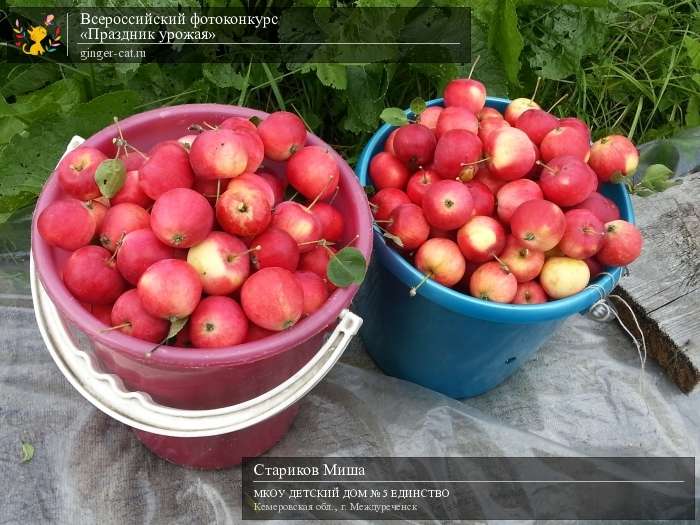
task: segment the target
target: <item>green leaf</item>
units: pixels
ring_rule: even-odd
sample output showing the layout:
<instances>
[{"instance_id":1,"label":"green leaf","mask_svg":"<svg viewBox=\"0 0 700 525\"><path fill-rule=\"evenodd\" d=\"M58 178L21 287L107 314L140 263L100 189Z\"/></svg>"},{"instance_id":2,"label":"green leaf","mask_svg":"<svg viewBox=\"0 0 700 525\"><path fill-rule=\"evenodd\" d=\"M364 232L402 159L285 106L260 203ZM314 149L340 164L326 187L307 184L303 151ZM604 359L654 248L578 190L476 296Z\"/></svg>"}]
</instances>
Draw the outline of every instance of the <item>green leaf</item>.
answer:
<instances>
[{"instance_id":1,"label":"green leaf","mask_svg":"<svg viewBox=\"0 0 700 525\"><path fill-rule=\"evenodd\" d=\"M13 136L26 129L26 125L19 119L12 117L8 117L0 119L0 145L6 144L10 142Z\"/></svg>"},{"instance_id":2,"label":"green leaf","mask_svg":"<svg viewBox=\"0 0 700 525\"><path fill-rule=\"evenodd\" d=\"M98 167L95 173L94 177L102 195L107 198L111 198L119 192L123 185L126 179L126 170L124 162L120 159L105 159Z\"/></svg>"},{"instance_id":3,"label":"green leaf","mask_svg":"<svg viewBox=\"0 0 700 525\"><path fill-rule=\"evenodd\" d=\"M674 176L673 171L663 164L653 164L646 169L644 176L638 186L633 187L634 192L643 196L647 196L651 194L664 191L670 187L679 183L670 179Z\"/></svg>"},{"instance_id":4,"label":"green leaf","mask_svg":"<svg viewBox=\"0 0 700 525\"><path fill-rule=\"evenodd\" d=\"M346 247L337 252L334 256L330 258L327 268L327 276L332 283L339 287L346 287L352 284L360 284L364 279L367 268L367 262L362 253L356 248L350 247Z\"/></svg>"},{"instance_id":5,"label":"green leaf","mask_svg":"<svg viewBox=\"0 0 700 525\"><path fill-rule=\"evenodd\" d=\"M386 108L381 112L380 117L384 122L393 126L401 126L407 124L409 121L407 116L404 111L400 108Z\"/></svg>"},{"instance_id":6,"label":"green leaf","mask_svg":"<svg viewBox=\"0 0 700 525\"><path fill-rule=\"evenodd\" d=\"M425 101L419 97L415 97L410 103L410 111L417 116L421 114L425 110L427 106Z\"/></svg>"},{"instance_id":7,"label":"green leaf","mask_svg":"<svg viewBox=\"0 0 700 525\"><path fill-rule=\"evenodd\" d=\"M31 461L35 453L35 449L33 445L27 442L21 442L21 454L20 459L21 463L27 463Z\"/></svg>"},{"instance_id":8,"label":"green leaf","mask_svg":"<svg viewBox=\"0 0 700 525\"><path fill-rule=\"evenodd\" d=\"M74 135L87 137L113 122L113 116L124 117L133 113L140 100L139 96L131 91L116 91L98 97L87 103L77 105L70 113L47 120L34 122L24 132L16 134L0 153L0 215L7 214L32 203L40 191L49 174L53 171L67 144ZM5 221L0 216L0 223Z\"/></svg>"},{"instance_id":9,"label":"green leaf","mask_svg":"<svg viewBox=\"0 0 700 525\"><path fill-rule=\"evenodd\" d=\"M223 88L230 88L232 87L240 91L243 87L245 83L245 78L234 70L231 64L223 63L206 63L202 65L202 70L204 77L218 87Z\"/></svg>"},{"instance_id":10,"label":"green leaf","mask_svg":"<svg viewBox=\"0 0 700 525\"><path fill-rule=\"evenodd\" d=\"M316 75L323 85L332 87L339 90L345 90L347 87L347 67L342 64L320 63L315 65Z\"/></svg>"},{"instance_id":11,"label":"green leaf","mask_svg":"<svg viewBox=\"0 0 700 525\"><path fill-rule=\"evenodd\" d=\"M639 182L649 166L656 164L661 164L672 170L676 176L682 176L700 169L700 127L687 128L667 139L660 139L639 146L640 154L639 166L633 177L635 184Z\"/></svg>"},{"instance_id":12,"label":"green leaf","mask_svg":"<svg viewBox=\"0 0 700 525\"><path fill-rule=\"evenodd\" d=\"M496 50L503 63L508 81L514 85L519 85L518 75L520 70L520 55L524 46L523 38L518 28L518 20L516 8L516 4L514 0L497 0L493 18L489 26L489 34L488 39L490 47Z\"/></svg>"},{"instance_id":13,"label":"green leaf","mask_svg":"<svg viewBox=\"0 0 700 525\"><path fill-rule=\"evenodd\" d=\"M165 339L168 340L175 337L186 325L190 317L185 317L183 318L177 318L171 319L170 327L168 334Z\"/></svg>"},{"instance_id":14,"label":"green leaf","mask_svg":"<svg viewBox=\"0 0 700 525\"><path fill-rule=\"evenodd\" d=\"M683 40L687 56L693 68L700 71L700 39L694 38L690 36L686 35Z\"/></svg>"},{"instance_id":15,"label":"green leaf","mask_svg":"<svg viewBox=\"0 0 700 525\"><path fill-rule=\"evenodd\" d=\"M3 71L3 76L0 80L0 95L7 97L30 92L38 89L50 82L61 78L60 69L53 64L43 63L37 63L33 64L25 65L6 64L9 69L7 72Z\"/></svg>"}]
</instances>

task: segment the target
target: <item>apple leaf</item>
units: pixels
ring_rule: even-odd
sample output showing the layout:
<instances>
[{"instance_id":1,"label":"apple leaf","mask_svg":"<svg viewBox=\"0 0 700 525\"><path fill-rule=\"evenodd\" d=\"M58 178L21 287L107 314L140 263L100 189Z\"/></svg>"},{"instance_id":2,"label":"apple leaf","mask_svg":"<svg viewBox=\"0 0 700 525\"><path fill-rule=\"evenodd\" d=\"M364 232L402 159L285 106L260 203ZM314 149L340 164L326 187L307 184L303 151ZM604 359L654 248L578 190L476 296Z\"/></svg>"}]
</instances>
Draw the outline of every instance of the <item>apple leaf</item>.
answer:
<instances>
[{"instance_id":1,"label":"apple leaf","mask_svg":"<svg viewBox=\"0 0 700 525\"><path fill-rule=\"evenodd\" d=\"M327 276L332 283L339 287L346 287L352 284L360 284L364 279L367 268L367 262L362 253L356 248L350 247L346 247L337 252L334 256L330 258L327 268Z\"/></svg>"},{"instance_id":2,"label":"apple leaf","mask_svg":"<svg viewBox=\"0 0 700 525\"><path fill-rule=\"evenodd\" d=\"M700 127L684 129L670 138L656 140L639 146L640 154L639 168L633 176L636 184L646 175L647 168L655 164L661 164L672 170L675 176L682 176L700 170Z\"/></svg>"},{"instance_id":3,"label":"apple leaf","mask_svg":"<svg viewBox=\"0 0 700 525\"><path fill-rule=\"evenodd\" d=\"M170 328L167 336L166 337L166 341L176 336L186 325L190 317L185 317L183 318L175 318L171 319Z\"/></svg>"},{"instance_id":4,"label":"apple leaf","mask_svg":"<svg viewBox=\"0 0 700 525\"><path fill-rule=\"evenodd\" d=\"M662 164L653 164L647 168L642 179L639 183L635 184L630 187L630 191L635 194L644 197L650 196L655 193L661 192L679 183L679 181L671 180L675 173L666 166Z\"/></svg>"},{"instance_id":5,"label":"apple leaf","mask_svg":"<svg viewBox=\"0 0 700 525\"><path fill-rule=\"evenodd\" d=\"M35 449L33 445L27 442L21 442L21 463L27 463L31 461L35 453Z\"/></svg>"},{"instance_id":6,"label":"apple leaf","mask_svg":"<svg viewBox=\"0 0 700 525\"><path fill-rule=\"evenodd\" d=\"M107 198L111 198L119 192L123 185L126 178L126 170L124 162L120 159L105 159L98 167L95 173L94 177L102 195Z\"/></svg>"},{"instance_id":7,"label":"apple leaf","mask_svg":"<svg viewBox=\"0 0 700 525\"><path fill-rule=\"evenodd\" d=\"M427 106L425 101L419 97L415 97L410 103L410 109L413 114L417 116L421 114L425 110Z\"/></svg>"},{"instance_id":8,"label":"apple leaf","mask_svg":"<svg viewBox=\"0 0 700 525\"><path fill-rule=\"evenodd\" d=\"M524 46L523 38L518 27L518 18L516 8L516 2L512 0L497 0L492 20L489 26L489 33L488 37L489 47L495 50L501 59L509 82L514 85L519 85L518 75L520 70L520 54Z\"/></svg>"},{"instance_id":9,"label":"apple leaf","mask_svg":"<svg viewBox=\"0 0 700 525\"><path fill-rule=\"evenodd\" d=\"M384 122L393 126L403 126L409 122L408 118L404 111L400 108L390 107L392 108L386 108L381 112L380 117Z\"/></svg>"}]
</instances>

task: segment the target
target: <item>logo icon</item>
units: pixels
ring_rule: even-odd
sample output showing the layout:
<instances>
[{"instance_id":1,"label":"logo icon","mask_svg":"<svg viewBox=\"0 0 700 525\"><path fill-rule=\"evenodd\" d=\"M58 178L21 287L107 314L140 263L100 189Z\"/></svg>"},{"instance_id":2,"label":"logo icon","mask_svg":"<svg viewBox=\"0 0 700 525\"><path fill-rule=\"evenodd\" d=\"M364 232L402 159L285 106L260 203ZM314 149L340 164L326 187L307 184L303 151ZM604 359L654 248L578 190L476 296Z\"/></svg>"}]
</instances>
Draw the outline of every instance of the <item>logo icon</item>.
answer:
<instances>
[{"instance_id":1,"label":"logo icon","mask_svg":"<svg viewBox=\"0 0 700 525\"><path fill-rule=\"evenodd\" d=\"M13 29L15 35L15 46L26 55L40 56L47 52L53 52L62 45L61 38L61 28L57 23L53 29L52 27L55 18L53 14L49 14L45 19L43 24L35 26L29 25L26 30L18 18Z\"/></svg>"}]
</instances>

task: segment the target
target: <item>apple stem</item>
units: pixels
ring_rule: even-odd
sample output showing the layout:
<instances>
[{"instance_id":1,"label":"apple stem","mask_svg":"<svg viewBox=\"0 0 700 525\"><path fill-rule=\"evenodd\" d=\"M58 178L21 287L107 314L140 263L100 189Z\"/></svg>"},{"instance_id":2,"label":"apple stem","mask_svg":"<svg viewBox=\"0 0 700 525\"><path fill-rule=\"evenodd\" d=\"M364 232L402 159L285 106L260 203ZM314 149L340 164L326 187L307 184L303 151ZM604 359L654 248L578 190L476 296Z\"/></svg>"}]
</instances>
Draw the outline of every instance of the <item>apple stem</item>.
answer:
<instances>
[{"instance_id":1,"label":"apple stem","mask_svg":"<svg viewBox=\"0 0 700 525\"><path fill-rule=\"evenodd\" d=\"M533 102L539 88L541 80L541 76L540 78L538 75L535 88L532 95L530 99L531 102Z\"/></svg>"},{"instance_id":2,"label":"apple stem","mask_svg":"<svg viewBox=\"0 0 700 525\"><path fill-rule=\"evenodd\" d=\"M211 130L215 130L219 128L216 126L214 126L205 121L202 123Z\"/></svg>"},{"instance_id":3,"label":"apple stem","mask_svg":"<svg viewBox=\"0 0 700 525\"><path fill-rule=\"evenodd\" d=\"M131 326L131 322L125 322L120 324L106 328L99 330L101 334L102 333L103 333L115 330L119 330L119 329Z\"/></svg>"},{"instance_id":4,"label":"apple stem","mask_svg":"<svg viewBox=\"0 0 700 525\"><path fill-rule=\"evenodd\" d=\"M540 161L541 160L536 160L536 162L535 163L540 166L544 169L554 174L558 173L557 172L556 170L550 167L546 164Z\"/></svg>"},{"instance_id":5,"label":"apple stem","mask_svg":"<svg viewBox=\"0 0 700 525\"><path fill-rule=\"evenodd\" d=\"M126 232L122 232L118 240L115 244L115 250L108 261L110 264L114 262L122 245Z\"/></svg>"},{"instance_id":6,"label":"apple stem","mask_svg":"<svg viewBox=\"0 0 700 525\"><path fill-rule=\"evenodd\" d=\"M247 250L243 252L239 253L233 255L234 259L250 253L259 251L263 248L262 247L261 245L256 245L256 246Z\"/></svg>"},{"instance_id":7,"label":"apple stem","mask_svg":"<svg viewBox=\"0 0 700 525\"><path fill-rule=\"evenodd\" d=\"M337 186L333 194L329 200L327 204L332 205L338 194L340 189L340 186Z\"/></svg>"},{"instance_id":8,"label":"apple stem","mask_svg":"<svg viewBox=\"0 0 700 525\"><path fill-rule=\"evenodd\" d=\"M354 243L358 238L359 240L359 234L356 234L353 238L344 245L343 248L347 247Z\"/></svg>"},{"instance_id":9,"label":"apple stem","mask_svg":"<svg viewBox=\"0 0 700 525\"><path fill-rule=\"evenodd\" d=\"M480 55L477 55L473 62L469 72L468 79L471 79L476 66L478 63L480 59Z\"/></svg>"},{"instance_id":10,"label":"apple stem","mask_svg":"<svg viewBox=\"0 0 700 525\"><path fill-rule=\"evenodd\" d=\"M319 239L319 240L300 242L302 243L297 243L297 246L302 246L316 244L319 246L332 246L336 244L334 242L330 242L325 239Z\"/></svg>"},{"instance_id":11,"label":"apple stem","mask_svg":"<svg viewBox=\"0 0 700 525\"><path fill-rule=\"evenodd\" d=\"M432 278L433 276L433 272L430 272L424 275L424 276L418 284L410 289L408 294L412 297L416 296L417 292L417 291L427 280Z\"/></svg>"},{"instance_id":12,"label":"apple stem","mask_svg":"<svg viewBox=\"0 0 700 525\"><path fill-rule=\"evenodd\" d=\"M118 139L113 140L119 151L122 147L125 149L130 148L134 151L140 155L145 159L148 159L148 156L138 149L132 145L124 138L122 130L119 124L118 118L115 116L113 119L118 131L119 137Z\"/></svg>"},{"instance_id":13,"label":"apple stem","mask_svg":"<svg viewBox=\"0 0 700 525\"><path fill-rule=\"evenodd\" d=\"M140 150L134 146L127 142L126 141L125 146L126 148L130 148L135 152L141 156L145 159L148 160L149 158L147 155Z\"/></svg>"},{"instance_id":14,"label":"apple stem","mask_svg":"<svg viewBox=\"0 0 700 525\"><path fill-rule=\"evenodd\" d=\"M551 113L553 109L557 106L564 100L567 98L568 98L569 94L567 93L566 93L560 97L547 111L547 112Z\"/></svg>"},{"instance_id":15,"label":"apple stem","mask_svg":"<svg viewBox=\"0 0 700 525\"><path fill-rule=\"evenodd\" d=\"M460 163L460 166L463 167L473 166L478 165L482 163L487 162L491 159L487 157L484 158L473 162L467 163Z\"/></svg>"},{"instance_id":16,"label":"apple stem","mask_svg":"<svg viewBox=\"0 0 700 525\"><path fill-rule=\"evenodd\" d=\"M328 187L333 180L333 177L331 176L326 183L323 188L317 195L314 199L306 208L306 210L310 212L313 207L319 200L328 188Z\"/></svg>"},{"instance_id":17,"label":"apple stem","mask_svg":"<svg viewBox=\"0 0 700 525\"><path fill-rule=\"evenodd\" d=\"M217 179L217 189L215 199L215 204L218 204L219 196L220 198L221 183L221 179Z\"/></svg>"},{"instance_id":18,"label":"apple stem","mask_svg":"<svg viewBox=\"0 0 700 525\"><path fill-rule=\"evenodd\" d=\"M500 265L503 270L508 273L511 273L509 266L501 259L494 253L495 254L492 254L494 258Z\"/></svg>"}]
</instances>

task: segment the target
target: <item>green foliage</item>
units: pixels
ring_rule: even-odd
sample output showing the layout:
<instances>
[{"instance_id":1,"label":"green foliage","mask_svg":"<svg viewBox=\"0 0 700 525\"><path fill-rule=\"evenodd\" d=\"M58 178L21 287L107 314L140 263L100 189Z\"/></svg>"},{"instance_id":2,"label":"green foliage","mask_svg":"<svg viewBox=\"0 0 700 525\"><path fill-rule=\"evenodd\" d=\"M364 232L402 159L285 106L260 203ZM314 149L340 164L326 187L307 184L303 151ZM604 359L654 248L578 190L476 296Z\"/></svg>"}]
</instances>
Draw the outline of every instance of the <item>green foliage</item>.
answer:
<instances>
[{"instance_id":1,"label":"green foliage","mask_svg":"<svg viewBox=\"0 0 700 525\"><path fill-rule=\"evenodd\" d=\"M333 255L329 260L327 270L327 274L330 281L337 286L342 287L346 287L352 284L360 284L363 282L367 268L367 262L362 254L358 249L351 247L345 247Z\"/></svg>"},{"instance_id":2,"label":"green foliage","mask_svg":"<svg viewBox=\"0 0 700 525\"><path fill-rule=\"evenodd\" d=\"M107 159L101 162L96 171L94 177L102 195L107 198L111 198L118 193L124 184L126 177L126 169L123 160L118 159Z\"/></svg>"}]
</instances>

